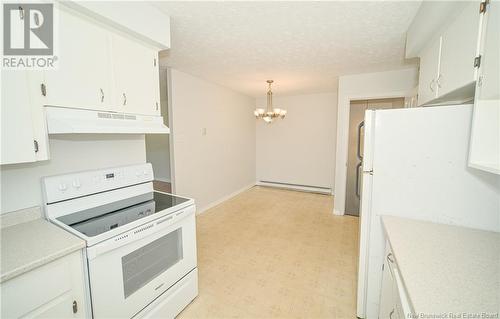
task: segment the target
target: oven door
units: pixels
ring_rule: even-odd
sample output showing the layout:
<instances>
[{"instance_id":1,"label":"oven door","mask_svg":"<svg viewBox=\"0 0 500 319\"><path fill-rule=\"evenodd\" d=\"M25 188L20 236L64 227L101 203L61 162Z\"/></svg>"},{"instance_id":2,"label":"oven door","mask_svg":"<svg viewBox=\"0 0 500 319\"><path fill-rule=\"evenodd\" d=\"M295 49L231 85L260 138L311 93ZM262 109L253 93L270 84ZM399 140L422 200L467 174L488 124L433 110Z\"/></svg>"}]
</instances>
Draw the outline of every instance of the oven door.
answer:
<instances>
[{"instance_id":1,"label":"oven door","mask_svg":"<svg viewBox=\"0 0 500 319\"><path fill-rule=\"evenodd\" d=\"M170 287L196 267L196 242L194 205L131 230L96 245L88 248L89 269L90 285L94 318L130 318L139 312Z\"/></svg>"}]
</instances>

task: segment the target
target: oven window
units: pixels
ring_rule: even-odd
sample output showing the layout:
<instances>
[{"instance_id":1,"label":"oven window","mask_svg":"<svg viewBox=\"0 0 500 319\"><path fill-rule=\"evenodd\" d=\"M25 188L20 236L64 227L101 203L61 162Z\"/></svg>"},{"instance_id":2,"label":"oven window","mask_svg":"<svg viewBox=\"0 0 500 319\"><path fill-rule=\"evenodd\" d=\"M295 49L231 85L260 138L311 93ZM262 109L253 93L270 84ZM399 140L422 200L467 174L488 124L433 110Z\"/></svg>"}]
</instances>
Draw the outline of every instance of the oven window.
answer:
<instances>
[{"instance_id":1,"label":"oven window","mask_svg":"<svg viewBox=\"0 0 500 319\"><path fill-rule=\"evenodd\" d=\"M124 294L126 298L147 284L152 280L166 271L178 262L183 258L182 239L182 229L180 228L126 255L122 257L122 267L124 287Z\"/></svg>"}]
</instances>

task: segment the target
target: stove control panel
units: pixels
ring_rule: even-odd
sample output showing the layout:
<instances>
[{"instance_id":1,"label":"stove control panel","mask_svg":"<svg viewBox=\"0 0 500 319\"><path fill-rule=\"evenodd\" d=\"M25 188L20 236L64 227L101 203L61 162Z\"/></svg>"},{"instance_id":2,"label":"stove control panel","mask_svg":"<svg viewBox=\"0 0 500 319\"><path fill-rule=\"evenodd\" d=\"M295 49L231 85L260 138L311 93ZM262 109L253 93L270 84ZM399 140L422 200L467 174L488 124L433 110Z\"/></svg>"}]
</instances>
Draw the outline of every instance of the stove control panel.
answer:
<instances>
[{"instance_id":1,"label":"stove control panel","mask_svg":"<svg viewBox=\"0 0 500 319\"><path fill-rule=\"evenodd\" d=\"M45 202L52 203L65 200L97 193L110 190L152 181L154 177L151 163L113 168L61 175L46 177L41 180L44 188Z\"/></svg>"}]
</instances>

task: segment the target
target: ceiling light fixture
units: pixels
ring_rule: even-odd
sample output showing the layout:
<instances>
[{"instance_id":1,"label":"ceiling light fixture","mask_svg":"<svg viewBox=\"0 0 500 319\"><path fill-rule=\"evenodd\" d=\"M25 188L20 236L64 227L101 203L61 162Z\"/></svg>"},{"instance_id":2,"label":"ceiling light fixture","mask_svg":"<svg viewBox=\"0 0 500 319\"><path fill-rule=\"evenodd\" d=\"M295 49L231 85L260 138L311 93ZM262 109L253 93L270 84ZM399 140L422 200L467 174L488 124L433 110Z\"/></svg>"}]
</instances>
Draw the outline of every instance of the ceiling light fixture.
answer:
<instances>
[{"instance_id":1,"label":"ceiling light fixture","mask_svg":"<svg viewBox=\"0 0 500 319\"><path fill-rule=\"evenodd\" d=\"M287 113L287 111L283 109L277 108L273 108L272 101L272 96L271 85L273 82L273 80L267 80L268 85L267 98L267 107L265 110L262 108L257 108L254 112L255 117L258 119L262 119L267 123L272 123L274 119L279 119L277 118L283 119Z\"/></svg>"}]
</instances>

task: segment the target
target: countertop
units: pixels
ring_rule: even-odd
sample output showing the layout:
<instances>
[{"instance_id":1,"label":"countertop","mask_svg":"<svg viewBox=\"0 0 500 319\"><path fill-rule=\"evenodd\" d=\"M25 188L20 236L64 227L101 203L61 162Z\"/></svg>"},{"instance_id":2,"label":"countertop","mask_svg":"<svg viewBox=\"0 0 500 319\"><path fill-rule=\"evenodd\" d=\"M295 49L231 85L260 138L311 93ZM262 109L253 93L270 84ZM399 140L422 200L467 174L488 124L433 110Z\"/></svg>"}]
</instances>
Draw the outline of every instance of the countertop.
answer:
<instances>
[{"instance_id":1,"label":"countertop","mask_svg":"<svg viewBox=\"0 0 500 319\"><path fill-rule=\"evenodd\" d=\"M500 233L479 230L456 226L446 225L389 216L382 216L382 222L410 301L416 314L471 313L499 313L500 277Z\"/></svg>"},{"instance_id":2,"label":"countertop","mask_svg":"<svg viewBox=\"0 0 500 319\"><path fill-rule=\"evenodd\" d=\"M6 281L45 264L85 247L85 241L56 226L41 218L35 218L27 221L23 218L19 218L22 222L1 228L0 245L0 254L1 258L0 265L0 282Z\"/></svg>"}]
</instances>

